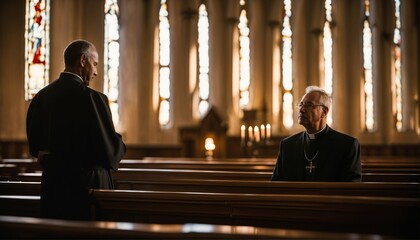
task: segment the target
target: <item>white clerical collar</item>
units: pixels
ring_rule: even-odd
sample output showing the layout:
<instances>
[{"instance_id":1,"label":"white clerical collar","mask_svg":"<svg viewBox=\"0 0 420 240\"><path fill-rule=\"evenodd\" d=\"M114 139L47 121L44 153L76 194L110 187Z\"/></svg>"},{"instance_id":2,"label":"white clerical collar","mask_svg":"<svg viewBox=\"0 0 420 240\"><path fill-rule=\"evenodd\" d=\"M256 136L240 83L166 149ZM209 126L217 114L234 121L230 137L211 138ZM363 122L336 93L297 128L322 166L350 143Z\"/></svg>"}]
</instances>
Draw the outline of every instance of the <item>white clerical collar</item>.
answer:
<instances>
[{"instance_id":1,"label":"white clerical collar","mask_svg":"<svg viewBox=\"0 0 420 240\"><path fill-rule=\"evenodd\" d=\"M83 84L83 79L81 78L82 77L72 72L64 71L63 73L71 74L78 77L82 82Z\"/></svg>"},{"instance_id":2,"label":"white clerical collar","mask_svg":"<svg viewBox=\"0 0 420 240\"><path fill-rule=\"evenodd\" d=\"M323 132L325 130L326 126L325 124L324 128L317 132L312 134L307 132L306 132L308 135L309 139L316 139L316 135L319 133Z\"/></svg>"}]
</instances>

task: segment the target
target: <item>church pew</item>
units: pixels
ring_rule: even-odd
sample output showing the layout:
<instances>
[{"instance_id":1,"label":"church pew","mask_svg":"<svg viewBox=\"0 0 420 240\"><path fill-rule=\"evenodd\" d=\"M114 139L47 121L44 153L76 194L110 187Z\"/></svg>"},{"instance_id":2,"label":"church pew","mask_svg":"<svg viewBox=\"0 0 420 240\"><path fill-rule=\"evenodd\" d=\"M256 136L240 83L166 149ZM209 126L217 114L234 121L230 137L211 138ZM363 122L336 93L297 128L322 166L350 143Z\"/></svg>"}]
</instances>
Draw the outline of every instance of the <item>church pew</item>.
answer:
<instances>
[{"instance_id":1,"label":"church pew","mask_svg":"<svg viewBox=\"0 0 420 240\"><path fill-rule=\"evenodd\" d=\"M169 169L120 169L113 173L114 180L118 181L125 180L136 181L143 180L166 179L197 179L220 180L238 180L261 181L268 181L271 177L271 172L245 172L223 171L193 170ZM362 182L420 182L420 174L388 173L363 173L362 178ZM34 173L19 173L16 177L10 180L17 181L29 181L40 182L42 173L38 172Z\"/></svg>"},{"instance_id":2,"label":"church pew","mask_svg":"<svg viewBox=\"0 0 420 240\"><path fill-rule=\"evenodd\" d=\"M32 182L12 181L0 181L0 193L4 195L31 195L36 196L41 194L41 183L39 182Z\"/></svg>"},{"instance_id":3,"label":"church pew","mask_svg":"<svg viewBox=\"0 0 420 240\"><path fill-rule=\"evenodd\" d=\"M271 194L204 193L200 192L135 191L111 190L93 190L92 195L95 202L95 220L164 223L182 223L191 222L236 225L246 225L262 227L290 228L306 230L350 232L369 234L376 234L391 235L397 237L418 237L419 215L419 199L409 198L337 196L309 195Z\"/></svg>"},{"instance_id":4,"label":"church pew","mask_svg":"<svg viewBox=\"0 0 420 240\"><path fill-rule=\"evenodd\" d=\"M273 194L198 193L186 192L144 191L101 190L92 190L92 195L94 202L94 220L105 221L117 221L151 223L175 223L180 224L193 222L202 223L236 225L246 225L260 227L269 227L319 231L350 232L366 234L378 234L399 237L418 237L419 211L419 199L407 198L379 197L366 197L307 195ZM39 217L39 196L10 196L0 195L0 215L5 215Z\"/></svg>"},{"instance_id":5,"label":"church pew","mask_svg":"<svg viewBox=\"0 0 420 240\"><path fill-rule=\"evenodd\" d=\"M420 183L415 183L393 182L389 183L383 182L365 182L359 183L337 182L281 182L259 181L216 180L192 179L194 180L178 179L165 180L163 179L156 179L154 180L132 181L115 181L115 188L121 190L136 190L159 191L188 192L203 192L226 193L239 193L262 194L297 194L308 195L312 194L325 195L364 196L378 196L403 197L420 198Z\"/></svg>"},{"instance_id":6,"label":"church pew","mask_svg":"<svg viewBox=\"0 0 420 240\"><path fill-rule=\"evenodd\" d=\"M41 182L42 174L42 172L33 172L29 173L18 173L17 176L9 180L13 181L17 181L32 182Z\"/></svg>"},{"instance_id":7,"label":"church pew","mask_svg":"<svg viewBox=\"0 0 420 240\"><path fill-rule=\"evenodd\" d=\"M420 174L416 173L363 173L362 176L362 181L365 182L420 182Z\"/></svg>"},{"instance_id":8,"label":"church pew","mask_svg":"<svg viewBox=\"0 0 420 240\"><path fill-rule=\"evenodd\" d=\"M121 161L120 168L134 168L169 169L211 170L230 171L263 172L272 172L275 165L275 159L259 159L255 158L251 159L238 158L232 159L219 159L207 160L203 158L154 158L146 158L141 160L137 159L124 159ZM412 158L407 158L399 157L394 159L382 158L374 158L370 157L362 162L363 173L388 174L420 174L420 160ZM40 171L40 166L34 159L2 159L3 164L11 164L12 168L1 168L1 171L9 171L8 175L0 180L17 179L13 177L18 173L27 172L33 172ZM397 175L390 177L391 180L397 178L397 181L407 181L406 179L413 179L412 175L405 178ZM376 181L377 175L367 176L368 181Z\"/></svg>"},{"instance_id":9,"label":"church pew","mask_svg":"<svg viewBox=\"0 0 420 240\"><path fill-rule=\"evenodd\" d=\"M161 191L198 192L241 193L264 194L302 194L337 195L360 196L379 196L402 197L407 197L420 198L420 183L390 182L368 182L356 183L334 182L281 182L259 181L216 180L195 179L191 180L183 179L171 179L171 180L157 179L153 180L131 181L127 180L115 181L115 188L121 190L138 190ZM10 195L40 195L41 190L41 186L40 182L0 181L0 193Z\"/></svg>"},{"instance_id":10,"label":"church pew","mask_svg":"<svg viewBox=\"0 0 420 240\"><path fill-rule=\"evenodd\" d=\"M362 156L362 162L377 163L411 163L420 164L420 158L416 156Z\"/></svg>"},{"instance_id":11,"label":"church pew","mask_svg":"<svg viewBox=\"0 0 420 240\"><path fill-rule=\"evenodd\" d=\"M132 181L115 181L115 188L121 190L138 190L161 191L198 192L241 193L264 194L302 194L337 195L360 196L379 196L402 197L407 197L420 198L420 183L409 183L397 182L393 183L379 182L346 183L338 182L333 183L329 182L280 182L258 181L215 180L204 180L200 179L188 180L164 180L156 179L154 180ZM0 192L4 195L40 195L41 191L41 186L40 182L27 182L5 181L0 181Z\"/></svg>"},{"instance_id":12,"label":"church pew","mask_svg":"<svg viewBox=\"0 0 420 240\"><path fill-rule=\"evenodd\" d=\"M139 168L146 169L144 168L159 169L179 169L202 170L240 171L256 171L263 172L261 171L272 172L275 166L274 163L263 162L259 163L255 162L238 162L225 160L213 161L199 160L201 161L189 160L145 160L123 159L118 167L123 168ZM420 165L416 165L415 163L362 163L363 172L370 173L420 173Z\"/></svg>"},{"instance_id":13,"label":"church pew","mask_svg":"<svg viewBox=\"0 0 420 240\"><path fill-rule=\"evenodd\" d=\"M221 171L199 170L169 169L129 169L123 168L113 173L115 180L142 180L165 179L197 179L220 180L238 180L261 181L267 181L271 179L271 172L253 172L231 171ZM367 182L420 182L420 174L388 173L362 173L362 181Z\"/></svg>"},{"instance_id":14,"label":"church pew","mask_svg":"<svg viewBox=\"0 0 420 240\"><path fill-rule=\"evenodd\" d=\"M141 160L130 159L122 160L121 164L121 168L146 168L147 162L152 166L147 168L153 168L154 165L163 164L155 168L172 168L169 166L178 165L173 167L174 168L194 169L213 170L230 170L241 169L240 165L247 166L259 166L260 170L265 170L272 171L275 165L276 159L271 158L265 159L254 158L250 159L236 158L223 158L208 160L204 158L185 158L177 157L171 158L167 157L163 158L152 157L150 158L145 158ZM420 160L412 157L372 157L368 158L362 158L362 167L364 172L375 173L420 173ZM210 166L206 169L206 164ZM250 170L258 168L250 168ZM226 165L226 168L221 167ZM219 167L216 165L222 165ZM233 166L239 166L236 168Z\"/></svg>"},{"instance_id":15,"label":"church pew","mask_svg":"<svg viewBox=\"0 0 420 240\"><path fill-rule=\"evenodd\" d=\"M120 239L124 238L145 239L305 239L307 238L316 239L380 239L384 236L378 235L367 235L351 233L324 232L318 231L308 231L288 229L268 228L245 226L206 224L189 223L181 224L155 224L124 222L100 221L75 221L9 216L0 216L0 238L5 239L41 239L50 238L61 239L65 238L80 239Z\"/></svg>"},{"instance_id":16,"label":"church pew","mask_svg":"<svg viewBox=\"0 0 420 240\"><path fill-rule=\"evenodd\" d=\"M254 163L271 163L275 164L276 159L274 158L213 158L209 159L197 157L149 157L145 157L141 160L148 162L159 161L175 161L179 162L183 161L188 162L197 162L201 161L210 162L233 162Z\"/></svg>"},{"instance_id":17,"label":"church pew","mask_svg":"<svg viewBox=\"0 0 420 240\"><path fill-rule=\"evenodd\" d=\"M36 159L2 159L0 162L4 164L13 164L17 166L19 172L23 173L24 172L32 172L41 171L41 167L39 163L38 163Z\"/></svg>"},{"instance_id":18,"label":"church pew","mask_svg":"<svg viewBox=\"0 0 420 240\"><path fill-rule=\"evenodd\" d=\"M7 195L1 193L0 198L0 215L22 216L35 217L40 217L40 195Z\"/></svg>"},{"instance_id":19,"label":"church pew","mask_svg":"<svg viewBox=\"0 0 420 240\"><path fill-rule=\"evenodd\" d=\"M260 172L230 171L221 171L201 170L179 169L141 169L121 168L114 172L113 176L116 181L121 180L135 180L150 179L148 180L157 179L198 179L221 180L246 180L265 181L271 179L271 172Z\"/></svg>"},{"instance_id":20,"label":"church pew","mask_svg":"<svg viewBox=\"0 0 420 240\"><path fill-rule=\"evenodd\" d=\"M124 159L119 163L119 168L139 168L146 169L144 168L159 169L180 169L203 170L210 170L233 171L263 171L272 172L275 164L269 163L240 162L217 161L219 162L211 161L195 161L160 160L152 161L144 160Z\"/></svg>"},{"instance_id":21,"label":"church pew","mask_svg":"<svg viewBox=\"0 0 420 240\"><path fill-rule=\"evenodd\" d=\"M19 171L17 166L14 164L0 164L0 180L7 180L11 179L17 175Z\"/></svg>"}]
</instances>

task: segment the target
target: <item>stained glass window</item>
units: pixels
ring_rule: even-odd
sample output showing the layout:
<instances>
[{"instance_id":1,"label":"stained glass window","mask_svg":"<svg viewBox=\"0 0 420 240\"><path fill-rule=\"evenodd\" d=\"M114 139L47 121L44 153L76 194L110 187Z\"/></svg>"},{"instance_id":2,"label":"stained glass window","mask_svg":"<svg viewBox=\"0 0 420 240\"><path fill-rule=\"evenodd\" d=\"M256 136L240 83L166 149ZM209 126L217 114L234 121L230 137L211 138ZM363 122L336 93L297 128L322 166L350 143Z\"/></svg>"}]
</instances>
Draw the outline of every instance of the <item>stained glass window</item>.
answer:
<instances>
[{"instance_id":1,"label":"stained glass window","mask_svg":"<svg viewBox=\"0 0 420 240\"><path fill-rule=\"evenodd\" d=\"M250 30L248 26L248 21L246 9L246 4L245 0L240 0L240 4L241 8L239 22L238 26L239 30L240 62L240 78L239 82L240 98L240 106L242 109L246 108L250 101Z\"/></svg>"},{"instance_id":2,"label":"stained glass window","mask_svg":"<svg viewBox=\"0 0 420 240\"><path fill-rule=\"evenodd\" d=\"M104 33L105 37L104 42L104 93L108 96L110 108L111 110L114 124L117 126L119 122L119 113L118 111L119 107L118 103L119 89L119 78L118 74L119 62L119 51L120 47L119 40L119 24L118 20L119 12L119 8L117 0L105 0L105 26Z\"/></svg>"},{"instance_id":3,"label":"stained glass window","mask_svg":"<svg viewBox=\"0 0 420 240\"><path fill-rule=\"evenodd\" d=\"M401 28L400 5L400 0L395 0L395 25L393 37L393 48L394 66L393 87L392 85L393 93L393 111L396 129L400 132L403 130L403 124L402 101L402 87L401 64Z\"/></svg>"},{"instance_id":4,"label":"stained glass window","mask_svg":"<svg viewBox=\"0 0 420 240\"><path fill-rule=\"evenodd\" d=\"M198 29L198 47L199 69L199 88L198 86L199 92L199 100L198 111L202 117L208 111L209 105L210 82L209 77L209 24L208 13L205 5L201 4L199 8Z\"/></svg>"},{"instance_id":5,"label":"stained glass window","mask_svg":"<svg viewBox=\"0 0 420 240\"><path fill-rule=\"evenodd\" d=\"M161 0L161 5L159 13L159 61L160 65L159 78L159 94L160 98L159 113L159 122L161 126L167 126L170 122L170 99L171 95L170 88L170 70L169 66L170 62L170 32L169 15L166 0Z\"/></svg>"},{"instance_id":6,"label":"stained glass window","mask_svg":"<svg viewBox=\"0 0 420 240\"><path fill-rule=\"evenodd\" d=\"M374 131L375 125L374 110L373 87L373 73L372 69L373 65L372 58L373 54L372 45L372 31L370 27L369 21L370 13L370 0L364 0L365 12L365 19L363 25L363 57L364 79L364 90L365 96L364 94L365 100L364 102L365 106L365 129L370 132Z\"/></svg>"},{"instance_id":7,"label":"stained glass window","mask_svg":"<svg viewBox=\"0 0 420 240\"><path fill-rule=\"evenodd\" d=\"M49 12L50 14L49 0L27 0L26 5L26 17L25 40L25 100L31 100L39 90L48 84L49 80L49 37L50 19Z\"/></svg>"},{"instance_id":8,"label":"stained glass window","mask_svg":"<svg viewBox=\"0 0 420 240\"><path fill-rule=\"evenodd\" d=\"M332 34L332 5L331 0L325 0L325 19L323 31L323 42L324 54L323 52L324 60L324 79L323 86L326 92L332 96L333 82L333 75L332 52L332 47L333 43ZM328 113L327 122L332 125L332 114L333 116L332 106L330 106L329 115Z\"/></svg>"},{"instance_id":9,"label":"stained glass window","mask_svg":"<svg viewBox=\"0 0 420 240\"><path fill-rule=\"evenodd\" d=\"M293 96L292 91L293 87L292 70L292 35L291 22L292 9L291 0L284 0L284 11L282 35L282 76L283 98L283 125L287 128L291 128L294 122L293 117Z\"/></svg>"}]
</instances>

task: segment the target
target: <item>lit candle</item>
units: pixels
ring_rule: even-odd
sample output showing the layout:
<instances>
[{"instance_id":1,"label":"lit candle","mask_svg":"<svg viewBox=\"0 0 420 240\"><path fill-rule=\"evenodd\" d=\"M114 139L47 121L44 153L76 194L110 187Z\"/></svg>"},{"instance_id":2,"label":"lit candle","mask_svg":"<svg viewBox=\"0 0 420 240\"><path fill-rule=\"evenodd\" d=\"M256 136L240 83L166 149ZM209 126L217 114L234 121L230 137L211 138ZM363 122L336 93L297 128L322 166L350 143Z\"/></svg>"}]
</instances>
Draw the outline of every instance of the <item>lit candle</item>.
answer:
<instances>
[{"instance_id":1,"label":"lit candle","mask_svg":"<svg viewBox=\"0 0 420 240\"><path fill-rule=\"evenodd\" d=\"M246 129L245 125L242 125L241 128L241 142L244 142L245 140L245 133Z\"/></svg>"},{"instance_id":2,"label":"lit candle","mask_svg":"<svg viewBox=\"0 0 420 240\"><path fill-rule=\"evenodd\" d=\"M253 130L252 126L249 126L248 129L248 133L249 141L252 141L253 139Z\"/></svg>"},{"instance_id":3,"label":"lit candle","mask_svg":"<svg viewBox=\"0 0 420 240\"><path fill-rule=\"evenodd\" d=\"M211 151L215 149L215 146L213 138L206 138L205 141L205 148L206 150L210 150Z\"/></svg>"},{"instance_id":4,"label":"lit candle","mask_svg":"<svg viewBox=\"0 0 420 240\"><path fill-rule=\"evenodd\" d=\"M265 126L263 124L260 126L261 132L261 140L264 141L266 136L264 135L266 135L265 132Z\"/></svg>"},{"instance_id":5,"label":"lit candle","mask_svg":"<svg viewBox=\"0 0 420 240\"><path fill-rule=\"evenodd\" d=\"M272 125L268 124L266 126L266 136L267 140L270 140L271 136L271 126Z\"/></svg>"},{"instance_id":6,"label":"lit candle","mask_svg":"<svg viewBox=\"0 0 420 240\"><path fill-rule=\"evenodd\" d=\"M260 142L260 134L258 126L255 126L254 129L254 134L255 140L256 142Z\"/></svg>"},{"instance_id":7,"label":"lit candle","mask_svg":"<svg viewBox=\"0 0 420 240\"><path fill-rule=\"evenodd\" d=\"M213 138L206 138L205 141L205 145L206 153L205 151L206 159L210 159L209 160L213 158L213 150L214 150L216 146L215 146Z\"/></svg>"}]
</instances>

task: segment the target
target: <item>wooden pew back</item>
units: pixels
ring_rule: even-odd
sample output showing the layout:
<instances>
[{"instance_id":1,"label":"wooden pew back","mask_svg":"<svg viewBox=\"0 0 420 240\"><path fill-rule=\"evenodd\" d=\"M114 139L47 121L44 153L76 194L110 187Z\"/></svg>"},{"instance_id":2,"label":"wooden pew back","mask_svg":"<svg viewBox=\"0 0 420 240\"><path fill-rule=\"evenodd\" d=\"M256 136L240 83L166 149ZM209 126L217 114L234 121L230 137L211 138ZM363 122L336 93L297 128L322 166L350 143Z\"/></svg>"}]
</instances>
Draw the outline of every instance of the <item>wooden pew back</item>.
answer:
<instances>
[{"instance_id":1,"label":"wooden pew back","mask_svg":"<svg viewBox=\"0 0 420 240\"><path fill-rule=\"evenodd\" d=\"M155 224L105 221L79 221L57 220L37 218L9 216L0 216L0 237L3 239L41 239L50 238L61 239L66 238L77 239L123 239L127 238L142 239L301 239L305 238L328 239L352 239L356 238L365 239L381 238L383 236L377 235L366 235L350 233L343 233L312 231L302 231L290 229L280 229L245 226L222 225L189 223L183 224Z\"/></svg>"},{"instance_id":2,"label":"wooden pew back","mask_svg":"<svg viewBox=\"0 0 420 240\"><path fill-rule=\"evenodd\" d=\"M253 194L178 192L106 190L93 190L92 194L95 200L96 220L141 222L160 223L183 223L188 222L211 223L234 225L246 225L264 227L294 228L308 230L350 232L391 235L399 237L409 237L418 236L419 212L419 199L408 198L370 197L306 195L272 194Z\"/></svg>"},{"instance_id":3,"label":"wooden pew back","mask_svg":"<svg viewBox=\"0 0 420 240\"><path fill-rule=\"evenodd\" d=\"M332 195L355 196L377 196L406 197L419 198L420 194L420 183L390 182L363 182L359 183L349 182L281 182L259 181L215 180L195 179L191 180L185 179L173 179L169 180L159 179L153 180L131 181L115 181L115 189L126 190L170 191L179 192L202 192L225 193L239 193L262 194L299 194Z\"/></svg>"}]
</instances>

